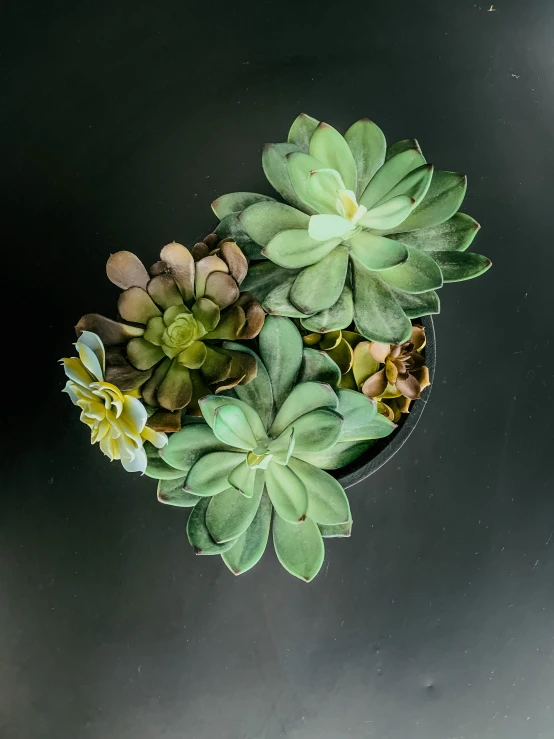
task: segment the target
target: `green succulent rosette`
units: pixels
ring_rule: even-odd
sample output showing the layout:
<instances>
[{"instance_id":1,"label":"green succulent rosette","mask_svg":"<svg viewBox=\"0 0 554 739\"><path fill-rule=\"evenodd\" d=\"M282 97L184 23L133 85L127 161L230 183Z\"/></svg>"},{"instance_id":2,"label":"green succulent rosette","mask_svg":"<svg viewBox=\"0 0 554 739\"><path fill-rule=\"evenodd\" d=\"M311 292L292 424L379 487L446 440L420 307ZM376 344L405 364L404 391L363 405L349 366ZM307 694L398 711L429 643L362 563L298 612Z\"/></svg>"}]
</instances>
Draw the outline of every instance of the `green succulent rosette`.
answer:
<instances>
[{"instance_id":1,"label":"green succulent rosette","mask_svg":"<svg viewBox=\"0 0 554 739\"><path fill-rule=\"evenodd\" d=\"M220 196L211 206L221 222L216 233L234 238L250 258L267 260L251 266L244 286L260 300L268 313L298 318L307 331L326 332L345 329L354 321L359 332L367 339L397 345L410 340L412 319L439 312L439 300L436 290L446 283L474 278L489 269L491 262L486 257L466 251L481 226L471 217L458 212L466 192L466 177L455 172L439 171L427 163L416 140L404 140L387 147L384 134L376 124L363 118L350 127L343 137L334 127L303 114L294 121L286 143L265 145L262 163L267 178L286 203L255 193L241 192Z\"/></svg>"},{"instance_id":2,"label":"green succulent rosette","mask_svg":"<svg viewBox=\"0 0 554 739\"><path fill-rule=\"evenodd\" d=\"M148 463L146 474L158 479L158 498L163 503L192 508L186 528L189 540L197 554L220 554L231 571L239 575L256 564L264 552L272 525L274 546L279 561L290 573L306 581L312 580L320 569L324 555L324 537L350 536L352 520L348 499L340 483L326 470L341 468L366 450L374 439L383 438L392 432L396 426L378 412L375 401L356 391L335 389L340 379L340 369L327 355L304 346L298 328L288 318L269 316L259 336L258 352L234 342L223 345L228 349L250 355L258 365L254 380L217 395L208 395L200 400L201 418L185 418L185 427L171 436L166 447L160 450L147 444Z\"/></svg>"}]
</instances>

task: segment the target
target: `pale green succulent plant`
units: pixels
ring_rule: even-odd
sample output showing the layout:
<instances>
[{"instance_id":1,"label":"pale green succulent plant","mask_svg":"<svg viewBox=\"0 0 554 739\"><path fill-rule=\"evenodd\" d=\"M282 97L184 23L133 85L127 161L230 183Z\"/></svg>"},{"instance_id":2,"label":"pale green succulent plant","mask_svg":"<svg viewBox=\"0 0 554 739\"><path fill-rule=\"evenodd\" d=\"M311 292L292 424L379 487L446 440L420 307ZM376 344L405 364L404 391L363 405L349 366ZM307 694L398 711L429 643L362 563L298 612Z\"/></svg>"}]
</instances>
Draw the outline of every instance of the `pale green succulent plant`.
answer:
<instances>
[{"instance_id":1,"label":"pale green succulent plant","mask_svg":"<svg viewBox=\"0 0 554 739\"><path fill-rule=\"evenodd\" d=\"M159 479L158 496L163 503L192 508L187 527L189 541L198 554L220 554L231 571L239 575L255 565L265 550L272 520L274 545L279 561L292 574L306 581L313 579L321 567L324 555L323 537L350 536L352 521L348 500L340 482L324 470L340 468L359 456L375 439L387 436L396 426L378 413L375 402L357 391L332 389L340 379L340 370L326 354L304 347L300 333L292 321L282 317L268 317L259 336L259 355L241 344L233 343L226 345L231 350L249 353L258 362L255 379L224 394L205 396L199 403L203 419L190 418L180 431L172 435L163 451L149 446L149 465L145 473Z\"/></svg>"},{"instance_id":2,"label":"pale green succulent plant","mask_svg":"<svg viewBox=\"0 0 554 739\"><path fill-rule=\"evenodd\" d=\"M298 318L308 331L326 332L346 328L354 321L359 332L368 339L393 344L406 343L412 332L410 319L440 312L437 291L444 283L469 279L485 272L492 263L484 256L466 252L480 226L473 218L457 212L466 193L466 177L453 172L436 171L425 159L416 140L410 138L387 147L383 132L372 122L363 118L352 125L343 137L336 129L303 114L294 121L286 143L266 145L263 155L263 168L268 180L288 204L258 194L242 192L221 196L211 206L221 222L216 232L222 237L232 236L250 258L270 260L251 265L244 284L269 313Z\"/></svg>"}]
</instances>

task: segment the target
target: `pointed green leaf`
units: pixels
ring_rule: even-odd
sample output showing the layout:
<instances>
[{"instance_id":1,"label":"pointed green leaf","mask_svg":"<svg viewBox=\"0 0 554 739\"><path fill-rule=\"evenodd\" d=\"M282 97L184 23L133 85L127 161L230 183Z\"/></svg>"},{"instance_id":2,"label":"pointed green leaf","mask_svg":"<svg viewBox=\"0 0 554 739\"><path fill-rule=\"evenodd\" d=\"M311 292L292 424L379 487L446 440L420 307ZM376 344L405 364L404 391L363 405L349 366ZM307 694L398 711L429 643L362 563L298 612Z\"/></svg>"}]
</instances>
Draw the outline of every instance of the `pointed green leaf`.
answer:
<instances>
[{"instance_id":1,"label":"pointed green leaf","mask_svg":"<svg viewBox=\"0 0 554 739\"><path fill-rule=\"evenodd\" d=\"M178 476L186 475L200 457L210 452L227 450L228 446L222 443L214 434L211 428L205 424L186 425L179 431L170 435L168 444L160 450L161 455L167 464L178 471Z\"/></svg>"},{"instance_id":2,"label":"pointed green leaf","mask_svg":"<svg viewBox=\"0 0 554 739\"><path fill-rule=\"evenodd\" d=\"M246 460L232 470L229 476L228 481L230 485L238 490L244 497L251 498L259 487L263 488L264 480L262 471L250 467Z\"/></svg>"},{"instance_id":3,"label":"pointed green leaf","mask_svg":"<svg viewBox=\"0 0 554 739\"><path fill-rule=\"evenodd\" d=\"M246 497L232 487L211 498L206 513L206 525L212 538L218 543L224 543L237 538L250 526L257 512L262 492L264 486L259 486L252 497Z\"/></svg>"},{"instance_id":4,"label":"pointed green leaf","mask_svg":"<svg viewBox=\"0 0 554 739\"><path fill-rule=\"evenodd\" d=\"M245 458L245 453L229 452L213 452L202 456L192 467L186 478L185 491L204 497L216 495L229 487L228 478L233 469L239 465Z\"/></svg>"},{"instance_id":5,"label":"pointed green leaf","mask_svg":"<svg viewBox=\"0 0 554 739\"><path fill-rule=\"evenodd\" d=\"M302 360L303 343L299 331L290 319L274 316L268 316L259 335L259 347L261 358L267 370L272 385L275 404L275 409L279 410L281 406L292 390L294 386Z\"/></svg>"},{"instance_id":6,"label":"pointed green leaf","mask_svg":"<svg viewBox=\"0 0 554 739\"><path fill-rule=\"evenodd\" d=\"M409 139L401 140L392 144L388 147L386 152L385 161L391 159L399 154L409 150L414 149L418 151L422 156L422 152L419 144L416 139Z\"/></svg>"},{"instance_id":7,"label":"pointed green leaf","mask_svg":"<svg viewBox=\"0 0 554 739\"><path fill-rule=\"evenodd\" d=\"M236 192L223 195L217 198L211 206L214 213L220 221L225 217L233 213L239 213L253 204L265 201L269 201L276 202L273 199L265 195L248 192Z\"/></svg>"},{"instance_id":8,"label":"pointed green leaf","mask_svg":"<svg viewBox=\"0 0 554 739\"><path fill-rule=\"evenodd\" d=\"M290 292L290 299L292 303L306 314L312 314L327 309L336 303L343 290L348 268L348 248L344 245L336 247L332 252L316 264L307 267L298 274Z\"/></svg>"},{"instance_id":9,"label":"pointed green leaf","mask_svg":"<svg viewBox=\"0 0 554 739\"><path fill-rule=\"evenodd\" d=\"M413 295L391 288L393 294L406 315L410 319L420 318L424 316L440 313L440 302L438 294L434 291L431 291Z\"/></svg>"},{"instance_id":10,"label":"pointed green leaf","mask_svg":"<svg viewBox=\"0 0 554 739\"><path fill-rule=\"evenodd\" d=\"M492 263L487 257L471 252L445 251L429 251L429 256L433 258L440 268L444 281L448 283L466 280L479 276L488 270Z\"/></svg>"},{"instance_id":11,"label":"pointed green leaf","mask_svg":"<svg viewBox=\"0 0 554 739\"><path fill-rule=\"evenodd\" d=\"M233 546L234 541L230 541L222 544L217 544L212 538L206 525L205 517L208 506L210 502L210 498L202 498L194 508L189 517L187 524L187 537L196 554L205 555L210 555L221 554L229 549Z\"/></svg>"},{"instance_id":12,"label":"pointed green leaf","mask_svg":"<svg viewBox=\"0 0 554 739\"><path fill-rule=\"evenodd\" d=\"M376 124L367 119L361 119L352 125L345 134L345 139L352 152L356 164L357 174L357 197L360 198L372 177L383 164L385 160L386 143L384 134Z\"/></svg>"},{"instance_id":13,"label":"pointed green leaf","mask_svg":"<svg viewBox=\"0 0 554 739\"><path fill-rule=\"evenodd\" d=\"M270 314L294 318L305 317L304 313L294 306L289 297L291 288L295 282L296 274L284 281L270 292L265 298L262 304L263 309Z\"/></svg>"},{"instance_id":14,"label":"pointed green leaf","mask_svg":"<svg viewBox=\"0 0 554 739\"><path fill-rule=\"evenodd\" d=\"M325 409L337 410L338 404L337 395L329 385L319 382L300 382L293 389L282 405L269 431L270 436L277 437L295 421L306 414L318 409Z\"/></svg>"},{"instance_id":15,"label":"pointed green leaf","mask_svg":"<svg viewBox=\"0 0 554 739\"><path fill-rule=\"evenodd\" d=\"M333 214L321 214L310 217L308 232L309 236L319 242L325 242L333 238L347 239L349 234L355 231L352 222L341 216Z\"/></svg>"},{"instance_id":16,"label":"pointed green leaf","mask_svg":"<svg viewBox=\"0 0 554 739\"><path fill-rule=\"evenodd\" d=\"M379 205L387 201L400 195L408 196L414 200L416 205L420 203L426 194L431 183L434 169L434 165L430 164L424 164L410 172L375 205Z\"/></svg>"},{"instance_id":17,"label":"pointed green leaf","mask_svg":"<svg viewBox=\"0 0 554 739\"><path fill-rule=\"evenodd\" d=\"M261 248L245 231L237 213L231 213L223 218L215 230L216 235L221 239L229 238L234 240L239 246L247 258L252 259L262 259Z\"/></svg>"},{"instance_id":18,"label":"pointed green leaf","mask_svg":"<svg viewBox=\"0 0 554 739\"><path fill-rule=\"evenodd\" d=\"M347 497L342 487L338 481L326 472L304 461L292 457L289 464L294 473L301 479L305 486L308 494L308 518L319 524L334 525L348 522L351 518L350 509Z\"/></svg>"},{"instance_id":19,"label":"pointed green leaf","mask_svg":"<svg viewBox=\"0 0 554 739\"><path fill-rule=\"evenodd\" d=\"M290 429L286 429L280 436L272 440L268 445L268 450L272 455L271 460L281 465L287 465L294 450L295 442L294 433L294 429L292 426Z\"/></svg>"},{"instance_id":20,"label":"pointed green leaf","mask_svg":"<svg viewBox=\"0 0 554 739\"><path fill-rule=\"evenodd\" d=\"M250 348L238 343L230 342L224 342L224 348L249 354L256 359L257 367L257 373L255 378L245 385L236 385L235 390L240 400L244 402L246 406L256 411L261 421L264 429L268 429L274 416L273 399L273 392L269 375L265 366L259 357ZM248 415L245 409L241 406L247 417L256 437L261 438L261 430L254 419Z\"/></svg>"},{"instance_id":21,"label":"pointed green leaf","mask_svg":"<svg viewBox=\"0 0 554 739\"><path fill-rule=\"evenodd\" d=\"M408 174L415 169L425 164L425 160L419 149L414 148L410 148L398 154L385 162L385 164L378 170L369 183L360 199L360 204L370 209L379 202Z\"/></svg>"},{"instance_id":22,"label":"pointed green leaf","mask_svg":"<svg viewBox=\"0 0 554 739\"><path fill-rule=\"evenodd\" d=\"M299 269L294 270L282 267L270 261L265 260L258 263L249 265L248 273L241 286L241 290L250 292L259 302L263 302L268 294L285 280L297 274Z\"/></svg>"},{"instance_id":23,"label":"pointed green leaf","mask_svg":"<svg viewBox=\"0 0 554 739\"><path fill-rule=\"evenodd\" d=\"M377 406L375 401L356 391L341 389L338 391L339 403L338 413L345 419L340 437L340 442L350 442L381 438L391 433L397 426L383 416L377 413ZM381 421L387 422L383 425Z\"/></svg>"},{"instance_id":24,"label":"pointed green leaf","mask_svg":"<svg viewBox=\"0 0 554 739\"><path fill-rule=\"evenodd\" d=\"M278 233L262 251L263 255L280 266L290 269L295 269L315 264L327 256L340 242L341 238L337 237L326 241L318 241L310 237L307 230L297 229L292 229Z\"/></svg>"},{"instance_id":25,"label":"pointed green leaf","mask_svg":"<svg viewBox=\"0 0 554 739\"><path fill-rule=\"evenodd\" d=\"M272 506L268 496L265 492L261 499L256 515L247 530L240 536L229 550L222 554L222 559L233 574L238 575L242 574L253 567L261 558L265 550L268 541L271 519Z\"/></svg>"},{"instance_id":26,"label":"pointed green leaf","mask_svg":"<svg viewBox=\"0 0 554 739\"><path fill-rule=\"evenodd\" d=\"M298 377L298 383L314 381L328 384L332 387L337 387L341 379L341 373L339 368L336 364L325 352L306 347L303 351L302 363Z\"/></svg>"},{"instance_id":27,"label":"pointed green leaf","mask_svg":"<svg viewBox=\"0 0 554 739\"><path fill-rule=\"evenodd\" d=\"M403 233L392 234L388 237L427 252L438 251L465 251L471 244L480 228L480 224L469 216L458 212L448 220L438 225Z\"/></svg>"},{"instance_id":28,"label":"pointed green leaf","mask_svg":"<svg viewBox=\"0 0 554 739\"><path fill-rule=\"evenodd\" d=\"M265 483L268 494L275 509L281 518L290 523L298 524L303 521L306 515L308 503L308 498L305 485L300 479L289 467L278 464L274 462L270 462L265 472Z\"/></svg>"},{"instance_id":29,"label":"pointed green leaf","mask_svg":"<svg viewBox=\"0 0 554 739\"><path fill-rule=\"evenodd\" d=\"M311 138L319 123L319 121L304 113L302 113L294 121L289 131L288 138L288 143L296 146L301 150L307 153L309 149L309 143Z\"/></svg>"},{"instance_id":30,"label":"pointed green leaf","mask_svg":"<svg viewBox=\"0 0 554 739\"><path fill-rule=\"evenodd\" d=\"M309 518L301 525L289 523L281 518L276 512L273 518L273 541L276 554L282 566L291 574L307 582L311 581L318 573L323 563L324 555L324 546L322 536L316 523Z\"/></svg>"},{"instance_id":31,"label":"pointed green leaf","mask_svg":"<svg viewBox=\"0 0 554 739\"><path fill-rule=\"evenodd\" d=\"M364 228L379 230L385 230L394 228L404 221L415 205L415 200L407 196L399 195L379 205L374 206L360 219L359 224Z\"/></svg>"},{"instance_id":32,"label":"pointed green leaf","mask_svg":"<svg viewBox=\"0 0 554 739\"><path fill-rule=\"evenodd\" d=\"M352 517L345 523L333 525L324 525L320 524L318 525L323 538L347 538L351 536L352 530Z\"/></svg>"},{"instance_id":33,"label":"pointed green leaf","mask_svg":"<svg viewBox=\"0 0 554 739\"><path fill-rule=\"evenodd\" d=\"M363 454L374 442L373 439L364 441L348 442L339 442L332 448L323 452L317 453L299 453L298 457L316 467L327 470L332 470L339 469L349 464Z\"/></svg>"},{"instance_id":34,"label":"pointed green leaf","mask_svg":"<svg viewBox=\"0 0 554 739\"><path fill-rule=\"evenodd\" d=\"M395 266L402 263L408 259L408 250L403 244L388 238L374 234L368 231L362 231L349 240L350 247L352 252L364 266L371 270L377 271Z\"/></svg>"},{"instance_id":35,"label":"pointed green leaf","mask_svg":"<svg viewBox=\"0 0 554 739\"><path fill-rule=\"evenodd\" d=\"M301 151L295 144L281 143L283 144L267 144L264 148L262 158L262 166L267 179L270 183L288 203L310 214L315 211L309 207L297 196L290 177L287 164L287 156L292 153Z\"/></svg>"},{"instance_id":36,"label":"pointed green leaf","mask_svg":"<svg viewBox=\"0 0 554 739\"><path fill-rule=\"evenodd\" d=\"M183 472L170 465L163 460L160 455L161 450L157 448L149 442L144 442L144 448L147 458L147 466L144 474L151 478L161 480L172 480L177 479L183 476Z\"/></svg>"},{"instance_id":37,"label":"pointed green leaf","mask_svg":"<svg viewBox=\"0 0 554 739\"><path fill-rule=\"evenodd\" d=\"M359 332L368 339L385 343L401 344L409 340L412 328L410 320L406 316L388 286L377 274L366 269L354 256L352 260L354 291L354 319Z\"/></svg>"},{"instance_id":38,"label":"pointed green leaf","mask_svg":"<svg viewBox=\"0 0 554 739\"><path fill-rule=\"evenodd\" d=\"M295 229L307 229L309 224L309 216L297 209L285 204L269 200L252 205L244 210L239 216L239 220L247 234L256 242L262 246L267 246L272 239L280 232Z\"/></svg>"},{"instance_id":39,"label":"pointed green leaf","mask_svg":"<svg viewBox=\"0 0 554 739\"><path fill-rule=\"evenodd\" d=\"M312 204L316 209L319 214L338 214L337 206L340 201L338 191L345 189L345 185L340 175L335 169L325 168L311 171L307 180L307 194Z\"/></svg>"},{"instance_id":40,"label":"pointed green leaf","mask_svg":"<svg viewBox=\"0 0 554 739\"><path fill-rule=\"evenodd\" d=\"M397 228L398 232L410 231L433 226L443 223L453 216L459 208L465 196L467 185L467 178L459 173L440 171L435 171L426 195L419 205L415 208L405 221Z\"/></svg>"},{"instance_id":41,"label":"pointed green leaf","mask_svg":"<svg viewBox=\"0 0 554 739\"><path fill-rule=\"evenodd\" d=\"M310 139L309 154L313 157L323 162L325 167L329 167L337 171L343 179L346 189L356 191L357 178L356 167L353 155L346 141L338 131L328 124L321 122Z\"/></svg>"},{"instance_id":42,"label":"pointed green leaf","mask_svg":"<svg viewBox=\"0 0 554 739\"><path fill-rule=\"evenodd\" d=\"M313 172L322 169L326 169L324 163L307 154L300 152L291 152L286 158L287 168L293 188L298 199L304 204L301 209L311 214L319 212L317 204L312 201L308 187L309 180Z\"/></svg>"},{"instance_id":43,"label":"pointed green leaf","mask_svg":"<svg viewBox=\"0 0 554 739\"><path fill-rule=\"evenodd\" d=\"M213 431L217 438L228 446L250 451L257 447L257 441L244 413L236 404L227 404L219 407L214 414Z\"/></svg>"},{"instance_id":44,"label":"pointed green leaf","mask_svg":"<svg viewBox=\"0 0 554 739\"><path fill-rule=\"evenodd\" d=\"M219 394L203 396L199 401L200 410L209 427L213 429L215 421L215 415L218 409L225 405L232 405L238 407L243 413L247 420L249 425L257 439L261 439L265 438L265 428L255 408L252 407L240 399L224 395ZM238 386L233 389L236 391Z\"/></svg>"},{"instance_id":45,"label":"pointed green leaf","mask_svg":"<svg viewBox=\"0 0 554 739\"><path fill-rule=\"evenodd\" d=\"M301 323L303 327L309 331L324 333L347 328L352 323L353 317L353 303L352 292L349 286L345 282L341 295L335 304L328 308L308 317L303 316Z\"/></svg>"},{"instance_id":46,"label":"pointed green leaf","mask_svg":"<svg viewBox=\"0 0 554 739\"><path fill-rule=\"evenodd\" d=\"M185 477L180 477L174 480L161 480L158 482L157 495L159 502L170 505L181 507L194 507L201 499L200 497L184 491L184 487Z\"/></svg>"},{"instance_id":47,"label":"pointed green leaf","mask_svg":"<svg viewBox=\"0 0 554 739\"><path fill-rule=\"evenodd\" d=\"M307 453L324 451L335 445L340 437L343 420L341 416L334 411L325 409L316 409L296 419L291 426L294 430L294 437L295 443L294 452Z\"/></svg>"},{"instance_id":48,"label":"pointed green leaf","mask_svg":"<svg viewBox=\"0 0 554 739\"><path fill-rule=\"evenodd\" d=\"M413 247L406 246L408 253L408 259L403 263L389 269L380 271L379 275L389 286L411 294L417 294L440 288L443 283L441 271L433 258L429 255Z\"/></svg>"}]
</instances>

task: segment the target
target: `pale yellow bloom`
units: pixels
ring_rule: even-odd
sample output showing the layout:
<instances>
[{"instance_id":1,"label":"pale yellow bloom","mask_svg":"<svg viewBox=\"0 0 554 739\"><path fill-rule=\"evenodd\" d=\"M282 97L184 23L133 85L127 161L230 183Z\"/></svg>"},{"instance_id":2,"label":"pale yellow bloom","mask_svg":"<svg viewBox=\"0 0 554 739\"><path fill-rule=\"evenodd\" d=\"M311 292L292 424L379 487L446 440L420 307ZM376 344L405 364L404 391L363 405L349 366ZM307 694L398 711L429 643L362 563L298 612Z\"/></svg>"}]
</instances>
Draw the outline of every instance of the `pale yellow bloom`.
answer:
<instances>
[{"instance_id":1,"label":"pale yellow bloom","mask_svg":"<svg viewBox=\"0 0 554 739\"><path fill-rule=\"evenodd\" d=\"M105 361L105 351L101 339L92 332L84 331L75 345L79 354L78 358L62 358L65 371L69 379L64 389L74 404L81 408L81 420L91 428L91 444L99 443L101 450L112 460L120 460L126 471L146 471L147 459L143 444L146 439L158 448L163 447L168 441L166 435L155 431L146 426L147 414L144 406L134 393L123 393L114 385L104 381Z\"/></svg>"}]
</instances>

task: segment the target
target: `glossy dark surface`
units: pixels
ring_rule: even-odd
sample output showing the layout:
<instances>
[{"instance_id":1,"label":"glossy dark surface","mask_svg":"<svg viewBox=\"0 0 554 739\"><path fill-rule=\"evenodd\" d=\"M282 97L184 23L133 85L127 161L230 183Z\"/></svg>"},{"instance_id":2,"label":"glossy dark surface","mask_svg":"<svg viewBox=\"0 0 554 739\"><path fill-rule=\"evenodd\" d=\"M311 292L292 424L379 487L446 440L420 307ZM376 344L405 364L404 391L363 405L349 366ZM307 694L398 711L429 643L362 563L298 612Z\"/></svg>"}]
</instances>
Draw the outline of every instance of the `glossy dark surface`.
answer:
<instances>
[{"instance_id":1,"label":"glossy dark surface","mask_svg":"<svg viewBox=\"0 0 554 739\"><path fill-rule=\"evenodd\" d=\"M58 2L6 2L2 8L1 188L3 252L3 355L11 374L2 382L2 508L0 518L0 737L12 739L550 739L554 736L554 507L552 457L552 316L554 123L553 4L545 0L486 2L373 2L331 5L206 2ZM70 352L74 324L83 312L113 312L117 293L103 275L108 253L128 247L150 262L172 238L190 243L213 226L208 203L221 192L265 189L259 154L264 141L282 140L294 116L303 110L343 128L365 114L381 124L390 141L416 135L428 159L445 169L466 171L470 184L465 209L484 225L473 246L494 260L486 277L442 289L442 314L435 321L440 359L430 402L413 436L388 465L349 491L355 520L352 539L328 541L324 570L310 586L294 579L279 566L271 549L253 572L235 580L218 558L195 558L184 535L186 513L157 504L153 481L128 474L90 447L76 410L60 392L64 380L55 359Z\"/></svg>"}]
</instances>

